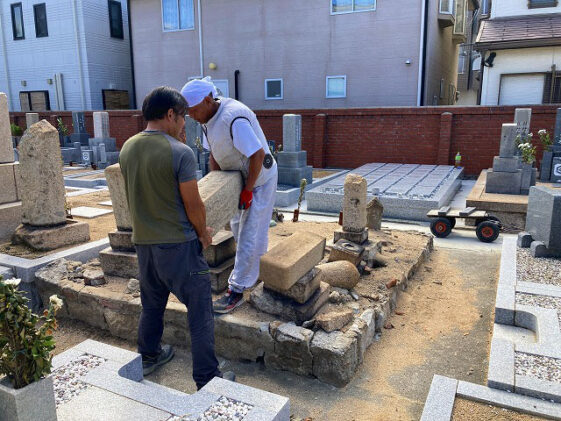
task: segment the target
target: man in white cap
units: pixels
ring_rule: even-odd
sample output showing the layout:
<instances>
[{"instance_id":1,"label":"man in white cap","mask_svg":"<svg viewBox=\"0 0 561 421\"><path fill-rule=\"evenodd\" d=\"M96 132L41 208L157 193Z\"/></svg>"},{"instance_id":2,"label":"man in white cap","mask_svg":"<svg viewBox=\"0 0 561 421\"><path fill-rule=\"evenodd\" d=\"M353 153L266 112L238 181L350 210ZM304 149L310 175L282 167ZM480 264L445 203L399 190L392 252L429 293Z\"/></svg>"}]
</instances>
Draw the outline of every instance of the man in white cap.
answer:
<instances>
[{"instance_id":1,"label":"man in white cap","mask_svg":"<svg viewBox=\"0 0 561 421\"><path fill-rule=\"evenodd\" d=\"M258 280L260 257L267 252L268 238L268 230L274 204L277 185L277 165L269 150L268 143L255 114L246 106L240 102L230 98L218 97L216 88L211 81L209 76L203 79L190 81L184 86L181 92L189 104L188 115L201 124L204 132L203 147L210 151L209 165L211 170L238 170L242 172L245 184L240 196L239 211L230 222L237 244L237 249L234 268L229 277L229 286L227 294L213 303L214 311L218 313L227 313L243 303L243 290L252 287Z\"/></svg>"}]
</instances>

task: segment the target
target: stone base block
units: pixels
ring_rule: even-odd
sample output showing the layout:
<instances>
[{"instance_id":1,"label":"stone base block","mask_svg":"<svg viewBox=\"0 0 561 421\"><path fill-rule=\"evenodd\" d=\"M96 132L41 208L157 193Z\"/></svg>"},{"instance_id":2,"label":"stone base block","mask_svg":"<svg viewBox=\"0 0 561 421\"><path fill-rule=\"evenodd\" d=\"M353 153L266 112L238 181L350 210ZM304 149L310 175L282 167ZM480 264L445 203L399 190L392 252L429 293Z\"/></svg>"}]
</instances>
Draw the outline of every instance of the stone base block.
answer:
<instances>
[{"instance_id":1,"label":"stone base block","mask_svg":"<svg viewBox=\"0 0 561 421\"><path fill-rule=\"evenodd\" d=\"M241 173L238 171L212 171L198 182L199 192L206 209L206 214L207 226L212 228L216 232L220 231L238 211L239 197L243 184Z\"/></svg>"},{"instance_id":2,"label":"stone base block","mask_svg":"<svg viewBox=\"0 0 561 421\"><path fill-rule=\"evenodd\" d=\"M106 165L108 166L116 164L119 160L119 152L108 152L106 153L107 157L107 161Z\"/></svg>"},{"instance_id":3,"label":"stone base block","mask_svg":"<svg viewBox=\"0 0 561 421\"><path fill-rule=\"evenodd\" d=\"M22 205L20 201L16 202L1 204L0 207L0 241L5 241L9 240L12 236L17 227L21 224L22 216Z\"/></svg>"},{"instance_id":4,"label":"stone base block","mask_svg":"<svg viewBox=\"0 0 561 421\"><path fill-rule=\"evenodd\" d=\"M236 243L232 232L223 230L222 230L212 237L212 244L203 251L204 256L209 266L215 267L220 265L227 260L235 256L236 252Z\"/></svg>"},{"instance_id":5,"label":"stone base block","mask_svg":"<svg viewBox=\"0 0 561 421\"><path fill-rule=\"evenodd\" d=\"M342 239L336 242L332 247L328 261L329 262L344 260L348 261L356 266L361 261L364 251L364 247L352 242Z\"/></svg>"},{"instance_id":6,"label":"stone base block","mask_svg":"<svg viewBox=\"0 0 561 421\"><path fill-rule=\"evenodd\" d=\"M517 157L507 158L503 158L495 155L493 162L493 171L498 172L507 172L514 173L518 171L520 163L520 161Z\"/></svg>"},{"instance_id":7,"label":"stone base block","mask_svg":"<svg viewBox=\"0 0 561 421\"><path fill-rule=\"evenodd\" d=\"M114 138L89 138L88 140L88 144L90 148L97 147L101 144L104 144L107 152L112 152L117 150L116 145L116 139Z\"/></svg>"},{"instance_id":8,"label":"stone base block","mask_svg":"<svg viewBox=\"0 0 561 421\"><path fill-rule=\"evenodd\" d=\"M261 282L251 293L250 298L251 304L260 311L270 314L275 315L287 320L299 323L312 319L319 310L328 300L330 291L330 287L328 284L321 282L320 287L305 304L300 304L288 298L281 295L265 289Z\"/></svg>"},{"instance_id":9,"label":"stone base block","mask_svg":"<svg viewBox=\"0 0 561 421\"><path fill-rule=\"evenodd\" d=\"M287 290L285 290L270 288L265 283L265 288L278 293L292 299L301 304L305 303L316 291L320 286L322 279L321 272L314 268L300 279L291 287Z\"/></svg>"},{"instance_id":10,"label":"stone base block","mask_svg":"<svg viewBox=\"0 0 561 421\"><path fill-rule=\"evenodd\" d=\"M233 269L235 262L235 258L231 258L220 265L216 267L210 267L210 272L211 290L215 293L220 293L224 291L228 286L228 282L230 274Z\"/></svg>"},{"instance_id":11,"label":"stone base block","mask_svg":"<svg viewBox=\"0 0 561 421\"><path fill-rule=\"evenodd\" d=\"M88 142L91 136L87 133L72 133L70 137L72 143L76 142L80 142L80 144L84 146L88 146Z\"/></svg>"},{"instance_id":12,"label":"stone base block","mask_svg":"<svg viewBox=\"0 0 561 421\"><path fill-rule=\"evenodd\" d=\"M64 163L76 162L76 163L81 161L81 158L80 149L75 148L71 147L63 147L62 149L61 147L61 152L62 158Z\"/></svg>"},{"instance_id":13,"label":"stone base block","mask_svg":"<svg viewBox=\"0 0 561 421\"><path fill-rule=\"evenodd\" d=\"M345 231L341 228L334 232L334 243L336 243L342 239L358 244L363 244L368 238L368 229L365 228L362 232L349 232Z\"/></svg>"},{"instance_id":14,"label":"stone base block","mask_svg":"<svg viewBox=\"0 0 561 421\"><path fill-rule=\"evenodd\" d=\"M139 278L138 256L134 252L117 251L113 250L109 247L100 252L99 255L101 266L105 275L116 276L124 278Z\"/></svg>"},{"instance_id":15,"label":"stone base block","mask_svg":"<svg viewBox=\"0 0 561 421\"><path fill-rule=\"evenodd\" d=\"M0 384L0 408L2 408L2 420L35 420L56 421L57 417L54 394L53 379L51 376L32 383L25 387L20 389L13 389L7 377L4 377Z\"/></svg>"},{"instance_id":16,"label":"stone base block","mask_svg":"<svg viewBox=\"0 0 561 421\"><path fill-rule=\"evenodd\" d=\"M530 248L531 248L531 255L534 257L549 257L549 254L546 245L541 241L532 241Z\"/></svg>"},{"instance_id":17,"label":"stone base block","mask_svg":"<svg viewBox=\"0 0 561 421\"><path fill-rule=\"evenodd\" d=\"M9 203L18 201L17 187L15 175L16 173L16 167L19 166L19 163L8 163L6 164L0 164L0 180L2 180L2 186L0 189L0 203Z\"/></svg>"},{"instance_id":18,"label":"stone base block","mask_svg":"<svg viewBox=\"0 0 561 421\"><path fill-rule=\"evenodd\" d=\"M337 331L329 333L321 331L316 332L312 340L310 348L314 359L313 374L321 381L341 387L347 384L352 378L359 364L358 347L358 342L356 337Z\"/></svg>"},{"instance_id":19,"label":"stone base block","mask_svg":"<svg viewBox=\"0 0 561 421\"><path fill-rule=\"evenodd\" d=\"M299 151L297 152L279 152L277 156L277 162L279 167L288 168L301 168L306 167L307 159L307 151Z\"/></svg>"},{"instance_id":20,"label":"stone base block","mask_svg":"<svg viewBox=\"0 0 561 421\"><path fill-rule=\"evenodd\" d=\"M265 354L265 365L274 369L281 370L287 370L302 375L308 376L312 374L313 362L313 358L310 349L310 345L314 331L297 326L293 323L285 323L278 325L279 322L271 323L271 333L274 339L274 351Z\"/></svg>"},{"instance_id":21,"label":"stone base block","mask_svg":"<svg viewBox=\"0 0 561 421\"><path fill-rule=\"evenodd\" d=\"M544 150L543 155L541 162L540 171L540 181L544 182L548 182L550 180L551 174L551 169L553 157L553 153L550 151L545 151Z\"/></svg>"},{"instance_id":22,"label":"stone base block","mask_svg":"<svg viewBox=\"0 0 561 421\"><path fill-rule=\"evenodd\" d=\"M16 230L11 240L16 244L24 244L36 250L45 251L54 250L61 247L86 242L90 240L89 228L89 224L68 219L64 225L52 227L34 227L26 225L20 225Z\"/></svg>"},{"instance_id":23,"label":"stone base block","mask_svg":"<svg viewBox=\"0 0 561 421\"><path fill-rule=\"evenodd\" d=\"M278 166L278 184L299 187L302 179L306 179L308 184L312 184L312 172L313 170L311 166L307 166L299 168L295 168L285 167Z\"/></svg>"},{"instance_id":24,"label":"stone base block","mask_svg":"<svg viewBox=\"0 0 561 421\"><path fill-rule=\"evenodd\" d=\"M523 248L528 248L530 247L533 240L531 234L527 232L520 232L519 234L518 232L517 246Z\"/></svg>"},{"instance_id":25,"label":"stone base block","mask_svg":"<svg viewBox=\"0 0 561 421\"><path fill-rule=\"evenodd\" d=\"M485 193L512 194L520 194L522 178L522 173L521 169L516 172L495 172L491 170L487 172L487 177L485 189Z\"/></svg>"},{"instance_id":26,"label":"stone base block","mask_svg":"<svg viewBox=\"0 0 561 421\"><path fill-rule=\"evenodd\" d=\"M135 246L132 242L132 231L126 231L116 230L109 233L108 236L110 244L112 249L116 251L124 251L135 252Z\"/></svg>"}]
</instances>

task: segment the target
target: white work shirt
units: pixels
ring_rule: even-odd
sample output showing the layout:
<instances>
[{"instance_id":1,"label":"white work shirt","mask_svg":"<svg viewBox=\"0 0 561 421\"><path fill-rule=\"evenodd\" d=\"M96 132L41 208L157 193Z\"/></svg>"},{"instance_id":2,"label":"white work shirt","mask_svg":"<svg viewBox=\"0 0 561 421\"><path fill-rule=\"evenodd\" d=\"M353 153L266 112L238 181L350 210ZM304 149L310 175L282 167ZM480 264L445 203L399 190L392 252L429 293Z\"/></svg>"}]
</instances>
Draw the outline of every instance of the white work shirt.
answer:
<instances>
[{"instance_id":1,"label":"white work shirt","mask_svg":"<svg viewBox=\"0 0 561 421\"><path fill-rule=\"evenodd\" d=\"M232 129L233 143L235 148L248 158L261 149L262 149L261 143L255 133L249 121L244 118L238 118L232 125ZM211 150L206 137L203 132L203 147L207 150Z\"/></svg>"}]
</instances>

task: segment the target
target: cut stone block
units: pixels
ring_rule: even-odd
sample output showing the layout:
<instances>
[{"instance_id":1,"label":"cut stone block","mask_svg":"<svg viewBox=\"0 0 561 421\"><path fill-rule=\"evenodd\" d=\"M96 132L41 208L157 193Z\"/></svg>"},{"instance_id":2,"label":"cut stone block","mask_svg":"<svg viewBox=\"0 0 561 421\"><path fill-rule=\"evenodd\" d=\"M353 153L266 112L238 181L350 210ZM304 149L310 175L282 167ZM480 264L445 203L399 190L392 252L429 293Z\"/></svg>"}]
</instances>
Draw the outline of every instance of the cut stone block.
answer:
<instances>
[{"instance_id":1,"label":"cut stone block","mask_svg":"<svg viewBox=\"0 0 561 421\"><path fill-rule=\"evenodd\" d=\"M493 172L517 172L519 168L520 164L520 160L516 157L504 158L497 156L495 156L493 162Z\"/></svg>"},{"instance_id":2,"label":"cut stone block","mask_svg":"<svg viewBox=\"0 0 561 421\"><path fill-rule=\"evenodd\" d=\"M324 237L308 232L298 232L293 234L276 245L264 255L260 259L260 275L259 279L275 290L287 290L316 265L323 257L326 241Z\"/></svg>"},{"instance_id":3,"label":"cut stone block","mask_svg":"<svg viewBox=\"0 0 561 421\"><path fill-rule=\"evenodd\" d=\"M487 172L486 186L485 189L486 193L511 194L520 194L521 183L522 179L522 171L520 170L514 173L504 172L495 172L491 170Z\"/></svg>"},{"instance_id":4,"label":"cut stone block","mask_svg":"<svg viewBox=\"0 0 561 421\"><path fill-rule=\"evenodd\" d=\"M318 265L317 267L321 272L323 277L323 281L331 285L331 286L348 289L354 288L359 281L360 275L356 266L345 260L333 262Z\"/></svg>"},{"instance_id":5,"label":"cut stone block","mask_svg":"<svg viewBox=\"0 0 561 421\"><path fill-rule=\"evenodd\" d=\"M532 256L537 258L542 257L549 257L548 249L543 241L532 241L530 248L531 249L530 251Z\"/></svg>"},{"instance_id":6,"label":"cut stone block","mask_svg":"<svg viewBox=\"0 0 561 421\"><path fill-rule=\"evenodd\" d=\"M295 187L300 187L301 181L302 179L306 179L309 186L313 180L313 168L310 166L306 166L299 168L282 167L278 166L278 183L282 185L294 186Z\"/></svg>"},{"instance_id":7,"label":"cut stone block","mask_svg":"<svg viewBox=\"0 0 561 421\"><path fill-rule=\"evenodd\" d=\"M203 251L204 256L209 266L214 267L218 266L227 260L235 256L236 252L236 243L232 232L223 230L222 230L212 237L212 244Z\"/></svg>"},{"instance_id":8,"label":"cut stone block","mask_svg":"<svg viewBox=\"0 0 561 421\"><path fill-rule=\"evenodd\" d=\"M79 222L72 220L67 220L65 224L53 227L35 227L27 225L20 225L16 230L13 236L12 241L17 244L24 244L36 250L45 251L53 250L63 246L87 242L90 239L89 226L86 222Z\"/></svg>"},{"instance_id":9,"label":"cut stone block","mask_svg":"<svg viewBox=\"0 0 561 421\"><path fill-rule=\"evenodd\" d=\"M374 197L373 199L368 202L366 210L367 214L367 222L366 226L370 229L377 230L381 230L381 223L383 211L383 206L378 198Z\"/></svg>"},{"instance_id":10,"label":"cut stone block","mask_svg":"<svg viewBox=\"0 0 561 421\"><path fill-rule=\"evenodd\" d=\"M513 123L503 123L502 125L500 145L500 157L507 158L513 157L517 152L516 138L517 132L517 125Z\"/></svg>"},{"instance_id":11,"label":"cut stone block","mask_svg":"<svg viewBox=\"0 0 561 421\"><path fill-rule=\"evenodd\" d=\"M62 224L66 222L65 199L65 191L58 131L46 121L42 120L26 130L23 136L19 147L20 157L20 178L19 183L23 208L22 223L32 226L52 226Z\"/></svg>"},{"instance_id":12,"label":"cut stone block","mask_svg":"<svg viewBox=\"0 0 561 421\"><path fill-rule=\"evenodd\" d=\"M550 180L551 174L552 165L553 157L553 153L550 151L544 151L543 154L541 162L540 171L540 181L544 182L548 182Z\"/></svg>"},{"instance_id":13,"label":"cut stone block","mask_svg":"<svg viewBox=\"0 0 561 421\"><path fill-rule=\"evenodd\" d=\"M333 246L330 253L328 261L329 262L344 260L351 262L353 265L357 265L361 261L364 251L364 247L352 242L342 239L336 242Z\"/></svg>"},{"instance_id":14,"label":"cut stone block","mask_svg":"<svg viewBox=\"0 0 561 421\"><path fill-rule=\"evenodd\" d=\"M112 213L112 210L106 209L95 208L86 206L79 206L71 210L73 216L86 218L90 219L94 218L111 213Z\"/></svg>"},{"instance_id":15,"label":"cut stone block","mask_svg":"<svg viewBox=\"0 0 561 421\"><path fill-rule=\"evenodd\" d=\"M224 291L228 286L228 282L230 274L235 264L235 258L232 258L222 263L216 267L210 267L210 274L211 290L215 293L219 293Z\"/></svg>"},{"instance_id":16,"label":"cut stone block","mask_svg":"<svg viewBox=\"0 0 561 421\"><path fill-rule=\"evenodd\" d=\"M26 120L26 128L28 128L39 121L39 114L37 113L27 113L25 114Z\"/></svg>"},{"instance_id":17,"label":"cut stone block","mask_svg":"<svg viewBox=\"0 0 561 421\"><path fill-rule=\"evenodd\" d=\"M111 198L112 205L118 231L119 230L124 231L128 231L132 230L131 219L126 195L125 182L119 164L114 164L106 168L104 172Z\"/></svg>"},{"instance_id":18,"label":"cut stone block","mask_svg":"<svg viewBox=\"0 0 561 421\"><path fill-rule=\"evenodd\" d=\"M360 232L350 232L344 231L341 227L334 232L334 243L335 243L342 239L358 244L362 244L368 240L368 229L366 228Z\"/></svg>"},{"instance_id":19,"label":"cut stone block","mask_svg":"<svg viewBox=\"0 0 561 421\"><path fill-rule=\"evenodd\" d=\"M231 313L225 315L217 316L214 323L215 329L215 345L217 354L223 357L234 360L251 361L255 361L273 351L274 346L270 331L268 322L255 321L237 317Z\"/></svg>"},{"instance_id":20,"label":"cut stone block","mask_svg":"<svg viewBox=\"0 0 561 421\"><path fill-rule=\"evenodd\" d=\"M0 241L2 241L10 239L17 227L21 224L22 206L21 202L10 202L12 203L0 204Z\"/></svg>"},{"instance_id":21,"label":"cut stone block","mask_svg":"<svg viewBox=\"0 0 561 421\"><path fill-rule=\"evenodd\" d=\"M126 251L135 252L135 246L132 242L132 231L124 231L116 230L109 233L108 234L110 244L112 249L116 251Z\"/></svg>"},{"instance_id":22,"label":"cut stone block","mask_svg":"<svg viewBox=\"0 0 561 421\"><path fill-rule=\"evenodd\" d=\"M292 299L301 304L305 303L313 294L318 289L323 278L320 271L314 268L300 279L287 290L278 290L268 287L266 283L264 287Z\"/></svg>"},{"instance_id":23,"label":"cut stone block","mask_svg":"<svg viewBox=\"0 0 561 421\"><path fill-rule=\"evenodd\" d=\"M561 182L561 156L557 156L552 158L550 181L553 183L557 183Z\"/></svg>"},{"instance_id":24,"label":"cut stone block","mask_svg":"<svg viewBox=\"0 0 561 421\"><path fill-rule=\"evenodd\" d=\"M274 339L274 351L270 353L265 353L265 365L274 369L283 370L287 370L302 375L312 375L312 355L310 351L310 345L314 331L297 326L293 322L278 324L281 322L271 323L270 329Z\"/></svg>"},{"instance_id":25,"label":"cut stone block","mask_svg":"<svg viewBox=\"0 0 561 421\"><path fill-rule=\"evenodd\" d=\"M99 138L95 137L93 138L89 138L88 141L89 146L92 150L96 147L100 147L101 145L105 145L105 150L108 151L115 151L116 149L116 139L114 138ZM98 160L101 160L101 156L100 153L101 153L98 149L98 157L97 155Z\"/></svg>"},{"instance_id":26,"label":"cut stone block","mask_svg":"<svg viewBox=\"0 0 561 421\"><path fill-rule=\"evenodd\" d=\"M533 240L531 234L527 232L520 232L519 234L518 232L517 246L523 248L528 248L530 247Z\"/></svg>"},{"instance_id":27,"label":"cut stone block","mask_svg":"<svg viewBox=\"0 0 561 421\"><path fill-rule=\"evenodd\" d=\"M0 164L0 204L14 202L18 200L17 188L16 186L15 171L14 167L20 164L15 163L7 163L5 164Z\"/></svg>"},{"instance_id":28,"label":"cut stone block","mask_svg":"<svg viewBox=\"0 0 561 421\"><path fill-rule=\"evenodd\" d=\"M520 135L521 139L525 139L529 132L532 112L532 108L516 108L514 116L514 122L517 126L517 135Z\"/></svg>"},{"instance_id":29,"label":"cut stone block","mask_svg":"<svg viewBox=\"0 0 561 421\"><path fill-rule=\"evenodd\" d=\"M531 235L534 240L542 241L548 249L550 254L555 255L561 255L561 192L542 186L530 187L530 194L528 200L528 204L526 222L526 231Z\"/></svg>"},{"instance_id":30,"label":"cut stone block","mask_svg":"<svg viewBox=\"0 0 561 421\"><path fill-rule=\"evenodd\" d=\"M298 304L291 299L265 289L262 283L259 283L250 294L250 302L254 307L263 312L281 317L281 318L299 323L312 319L322 306L328 301L330 289L329 285L322 282L319 288L305 304Z\"/></svg>"},{"instance_id":31,"label":"cut stone block","mask_svg":"<svg viewBox=\"0 0 561 421\"><path fill-rule=\"evenodd\" d=\"M53 383L53 377L50 376L38 381L33 382L26 387L14 390L9 382L8 378L4 377L0 383L0 405L2 420L12 420L16 421L31 420L57 421L57 412L55 402Z\"/></svg>"},{"instance_id":32,"label":"cut stone block","mask_svg":"<svg viewBox=\"0 0 561 421\"><path fill-rule=\"evenodd\" d=\"M101 266L105 275L116 276L124 278L135 278L139 279L140 273L139 275L138 258L136 253L120 251L115 251L109 247L99 252L99 257Z\"/></svg>"},{"instance_id":33,"label":"cut stone block","mask_svg":"<svg viewBox=\"0 0 561 421\"><path fill-rule=\"evenodd\" d=\"M313 374L321 381L341 387L347 384L352 378L358 366L358 342L356 337L351 335L347 335L339 331L327 333L320 330L315 333L310 347L314 359Z\"/></svg>"},{"instance_id":34,"label":"cut stone block","mask_svg":"<svg viewBox=\"0 0 561 421\"><path fill-rule=\"evenodd\" d=\"M294 114L283 114L283 151L290 152L297 152L301 150L301 134L302 116Z\"/></svg>"},{"instance_id":35,"label":"cut stone block","mask_svg":"<svg viewBox=\"0 0 561 421\"><path fill-rule=\"evenodd\" d=\"M14 162L14 151L12 142L10 121L9 116L9 112L8 101L7 97L5 93L0 93L0 163L9 163Z\"/></svg>"},{"instance_id":36,"label":"cut stone block","mask_svg":"<svg viewBox=\"0 0 561 421\"><path fill-rule=\"evenodd\" d=\"M365 229L367 222L367 214L366 210L367 206L367 183L365 178L355 174L348 174L345 178L343 204L343 230L349 232L361 232Z\"/></svg>"},{"instance_id":37,"label":"cut stone block","mask_svg":"<svg viewBox=\"0 0 561 421\"><path fill-rule=\"evenodd\" d=\"M212 228L215 233L223 228L238 211L239 198L243 185L242 177L240 171L211 171L198 182L198 186L200 194L206 209L206 218L207 226Z\"/></svg>"},{"instance_id":38,"label":"cut stone block","mask_svg":"<svg viewBox=\"0 0 561 421\"><path fill-rule=\"evenodd\" d=\"M298 168L305 167L307 163L307 151L288 152L282 151L277 154L277 162L279 167L292 168Z\"/></svg>"},{"instance_id":39,"label":"cut stone block","mask_svg":"<svg viewBox=\"0 0 561 421\"><path fill-rule=\"evenodd\" d=\"M320 314L316 318L316 324L322 329L327 332L331 332L337 330L339 330L347 324L353 319L353 311L347 307L342 309L336 310Z\"/></svg>"},{"instance_id":40,"label":"cut stone block","mask_svg":"<svg viewBox=\"0 0 561 421\"><path fill-rule=\"evenodd\" d=\"M93 112L94 136L96 138L107 138L110 136L109 127L109 117L108 112L103 111L99 112Z\"/></svg>"}]
</instances>

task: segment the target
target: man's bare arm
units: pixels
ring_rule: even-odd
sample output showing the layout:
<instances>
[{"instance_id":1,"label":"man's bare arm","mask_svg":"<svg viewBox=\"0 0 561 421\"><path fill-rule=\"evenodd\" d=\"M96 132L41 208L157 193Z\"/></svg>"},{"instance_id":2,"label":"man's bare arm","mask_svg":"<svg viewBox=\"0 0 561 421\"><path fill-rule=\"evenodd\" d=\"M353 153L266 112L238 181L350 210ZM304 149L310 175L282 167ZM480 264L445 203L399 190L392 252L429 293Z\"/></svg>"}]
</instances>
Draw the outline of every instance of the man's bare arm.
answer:
<instances>
[{"instance_id":1,"label":"man's bare arm","mask_svg":"<svg viewBox=\"0 0 561 421\"><path fill-rule=\"evenodd\" d=\"M198 236L205 250L211 243L212 239L206 227L206 211L202 200L199 193L197 180L192 180L178 184L186 213Z\"/></svg>"}]
</instances>

